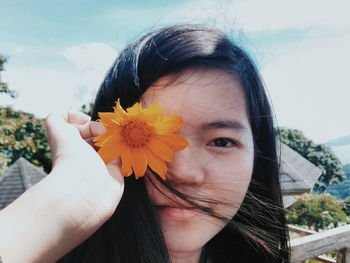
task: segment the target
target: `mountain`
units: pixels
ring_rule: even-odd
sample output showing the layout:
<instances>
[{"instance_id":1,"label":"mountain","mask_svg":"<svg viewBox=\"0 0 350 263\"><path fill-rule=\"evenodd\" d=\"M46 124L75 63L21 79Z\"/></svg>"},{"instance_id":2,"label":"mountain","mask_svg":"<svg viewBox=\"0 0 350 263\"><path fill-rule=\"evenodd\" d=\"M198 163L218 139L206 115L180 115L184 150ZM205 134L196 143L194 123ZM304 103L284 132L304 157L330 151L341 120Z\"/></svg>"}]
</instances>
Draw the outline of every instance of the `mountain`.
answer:
<instances>
[{"instance_id":1,"label":"mountain","mask_svg":"<svg viewBox=\"0 0 350 263\"><path fill-rule=\"evenodd\" d=\"M336 146L332 147L331 148L336 155L340 160L342 164L346 164L350 163L350 145L344 145L340 146Z\"/></svg>"},{"instance_id":2,"label":"mountain","mask_svg":"<svg viewBox=\"0 0 350 263\"><path fill-rule=\"evenodd\" d=\"M348 136L345 136L331 140L330 140L325 143L326 145L331 147L338 146L350 145L350 135L346 135Z\"/></svg>"},{"instance_id":3,"label":"mountain","mask_svg":"<svg viewBox=\"0 0 350 263\"><path fill-rule=\"evenodd\" d=\"M349 135L347 136L346 136L331 140L325 143L325 145L329 146L344 165L350 163L350 135Z\"/></svg>"},{"instance_id":4,"label":"mountain","mask_svg":"<svg viewBox=\"0 0 350 263\"><path fill-rule=\"evenodd\" d=\"M343 170L346 177L343 181L328 188L326 191L337 198L339 200L344 200L350 197L350 163L346 164L347 165L342 166L342 170Z\"/></svg>"},{"instance_id":5,"label":"mountain","mask_svg":"<svg viewBox=\"0 0 350 263\"><path fill-rule=\"evenodd\" d=\"M348 174L348 178L350 181L350 163L347 164L342 167L342 168L345 174Z\"/></svg>"}]
</instances>

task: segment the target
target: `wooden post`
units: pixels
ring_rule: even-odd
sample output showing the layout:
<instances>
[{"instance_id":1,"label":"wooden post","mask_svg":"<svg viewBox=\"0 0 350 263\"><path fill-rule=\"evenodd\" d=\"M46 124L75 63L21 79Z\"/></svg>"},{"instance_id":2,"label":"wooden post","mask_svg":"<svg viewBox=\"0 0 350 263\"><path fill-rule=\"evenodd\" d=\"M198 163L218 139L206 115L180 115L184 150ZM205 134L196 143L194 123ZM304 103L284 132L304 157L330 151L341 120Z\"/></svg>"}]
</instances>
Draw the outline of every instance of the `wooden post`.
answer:
<instances>
[{"instance_id":1,"label":"wooden post","mask_svg":"<svg viewBox=\"0 0 350 263\"><path fill-rule=\"evenodd\" d=\"M350 263L349 255L350 233L350 224L345 226L339 227L322 232L291 240L292 253L291 256L291 262L299 262L307 259L314 258L325 253L332 251L339 250L343 250L344 248L348 248L345 254L343 253L345 260L341 263Z\"/></svg>"},{"instance_id":2,"label":"wooden post","mask_svg":"<svg viewBox=\"0 0 350 263\"><path fill-rule=\"evenodd\" d=\"M335 262L340 263L350 263L350 248L346 248L339 250L337 253L337 261Z\"/></svg>"}]
</instances>

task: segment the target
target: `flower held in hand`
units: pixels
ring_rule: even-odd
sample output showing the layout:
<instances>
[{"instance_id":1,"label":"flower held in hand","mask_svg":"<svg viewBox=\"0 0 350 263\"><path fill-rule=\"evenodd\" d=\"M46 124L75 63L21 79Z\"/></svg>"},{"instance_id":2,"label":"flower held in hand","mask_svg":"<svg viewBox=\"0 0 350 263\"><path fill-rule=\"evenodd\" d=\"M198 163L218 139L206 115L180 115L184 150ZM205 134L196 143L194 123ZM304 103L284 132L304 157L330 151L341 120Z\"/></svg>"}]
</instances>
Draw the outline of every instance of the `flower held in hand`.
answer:
<instances>
[{"instance_id":1,"label":"flower held in hand","mask_svg":"<svg viewBox=\"0 0 350 263\"><path fill-rule=\"evenodd\" d=\"M99 122L106 128L106 133L97 136L94 140L95 144L100 147L98 153L106 164L119 157L121 158L121 172L123 176L129 176L134 172L136 179L143 176L146 172L147 166L165 180L167 169L165 162L172 162L174 158L174 152L181 150L189 145L186 139L179 135L173 133L181 128L183 122L181 117L176 115L171 115L165 116L162 109L154 103L144 110L141 103L136 103L131 107L124 111L118 99L114 108L114 112L99 112Z\"/></svg>"}]
</instances>

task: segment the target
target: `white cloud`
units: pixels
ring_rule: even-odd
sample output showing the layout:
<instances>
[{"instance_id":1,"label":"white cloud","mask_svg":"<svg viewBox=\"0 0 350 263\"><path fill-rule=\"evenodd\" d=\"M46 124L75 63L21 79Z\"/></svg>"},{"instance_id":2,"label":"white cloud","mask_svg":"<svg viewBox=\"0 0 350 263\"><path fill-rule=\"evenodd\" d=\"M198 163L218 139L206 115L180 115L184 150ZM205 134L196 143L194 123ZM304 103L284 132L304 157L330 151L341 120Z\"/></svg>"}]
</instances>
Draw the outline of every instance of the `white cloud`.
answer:
<instances>
[{"instance_id":1,"label":"white cloud","mask_svg":"<svg viewBox=\"0 0 350 263\"><path fill-rule=\"evenodd\" d=\"M289 54L267 65L262 72L265 82L270 92L275 108L278 120L280 125L301 129L309 137L318 142L323 142L330 139L350 134L350 121L348 108L350 95L348 76L348 61L350 61L350 54L348 51L350 40L350 36L343 36L336 38L322 39L322 41L316 40L305 41Z\"/></svg>"},{"instance_id":2,"label":"white cloud","mask_svg":"<svg viewBox=\"0 0 350 263\"><path fill-rule=\"evenodd\" d=\"M94 94L101 83L107 71L110 67L117 56L117 51L110 46L104 43L88 43L74 46L65 49L61 52L63 56L75 66L77 81L75 88L74 96L79 99L85 102L91 101Z\"/></svg>"},{"instance_id":3,"label":"white cloud","mask_svg":"<svg viewBox=\"0 0 350 263\"><path fill-rule=\"evenodd\" d=\"M34 113L39 116L44 117L51 111L60 110L76 106L76 102L74 99L73 94L77 80L75 73L65 70L60 70L53 68L38 68L22 66L15 66L9 65L4 75L4 81L8 82L11 88L17 90L19 93L19 98L12 100L3 100L5 104L12 104L15 108Z\"/></svg>"},{"instance_id":4,"label":"white cloud","mask_svg":"<svg viewBox=\"0 0 350 263\"><path fill-rule=\"evenodd\" d=\"M197 0L190 1L176 8L169 9L166 16L159 20L160 22L164 21L173 23L176 22L194 22L211 24L223 29L234 30L242 30L251 32L255 32L267 30L278 30L290 28L300 28L321 27L331 29L349 29L350 25L350 21L348 11L350 8L350 2L346 0L338 0L334 1L324 0L310 0L306 1L302 0L287 1L275 0L238 0L234 1L226 0Z\"/></svg>"},{"instance_id":5,"label":"white cloud","mask_svg":"<svg viewBox=\"0 0 350 263\"><path fill-rule=\"evenodd\" d=\"M77 70L87 70L100 71L101 69L105 69L111 66L112 62L115 60L117 52L110 46L104 43L87 43L65 48L61 53L66 59L74 64Z\"/></svg>"},{"instance_id":6,"label":"white cloud","mask_svg":"<svg viewBox=\"0 0 350 263\"><path fill-rule=\"evenodd\" d=\"M13 100L1 95L2 105L12 105L16 108L33 113L41 117L46 117L50 112L72 108L77 109L83 104L92 101L95 94L107 71L118 54L113 48L103 43L88 43L67 48L62 51L62 55L74 65L73 69L69 68L61 68L53 66L45 67L35 67L24 64L13 64L9 63L6 70L3 75L3 81L8 82L11 88L19 91L19 97Z\"/></svg>"},{"instance_id":7,"label":"white cloud","mask_svg":"<svg viewBox=\"0 0 350 263\"><path fill-rule=\"evenodd\" d=\"M302 0L287 1L275 0L265 0L263 1L249 0L247 1L235 1L236 5L230 11L236 14L236 16L239 22L245 30L253 31L270 30L276 30L288 28L307 28L315 26L326 26L334 28L349 27L350 21L348 18L348 11L350 8L350 3L346 0L337 0L333 1L323 0L310 0L306 1Z\"/></svg>"},{"instance_id":8,"label":"white cloud","mask_svg":"<svg viewBox=\"0 0 350 263\"><path fill-rule=\"evenodd\" d=\"M167 17L168 21L191 22L205 23L222 29L229 33L239 34L268 32L287 32L295 29L305 33L293 38L293 43L288 43L276 45L287 34L281 34L279 38L269 40L274 48L267 46L259 46L258 41L253 48L258 50L258 61L264 56L266 61L262 73L271 95L280 125L301 129L310 138L318 142L324 142L330 139L350 134L350 125L348 105L350 96L350 91L348 83L348 61L350 61L349 45L350 41L350 22L348 10L350 10L350 2L346 0L329 1L325 0L299 0L291 1L269 0L260 1L252 0L227 1L223 0L196 0L188 3L170 12ZM235 39L240 41L238 34ZM271 35L278 38L278 34ZM249 39L245 41L253 41Z\"/></svg>"},{"instance_id":9,"label":"white cloud","mask_svg":"<svg viewBox=\"0 0 350 263\"><path fill-rule=\"evenodd\" d=\"M15 47L17 48L14 48L13 52L16 54L20 54L24 52L24 49L20 47Z\"/></svg>"}]
</instances>

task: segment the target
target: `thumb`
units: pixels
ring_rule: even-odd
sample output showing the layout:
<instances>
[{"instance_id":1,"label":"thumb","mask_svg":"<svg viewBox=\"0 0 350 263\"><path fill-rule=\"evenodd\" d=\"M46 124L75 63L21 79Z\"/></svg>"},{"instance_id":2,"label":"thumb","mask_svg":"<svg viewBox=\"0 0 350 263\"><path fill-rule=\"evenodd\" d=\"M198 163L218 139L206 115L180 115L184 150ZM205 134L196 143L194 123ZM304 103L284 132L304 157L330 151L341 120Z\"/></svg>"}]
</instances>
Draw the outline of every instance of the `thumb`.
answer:
<instances>
[{"instance_id":1,"label":"thumb","mask_svg":"<svg viewBox=\"0 0 350 263\"><path fill-rule=\"evenodd\" d=\"M117 181L121 184L123 184L124 180L122 174L121 176L120 168L121 162L119 158L117 159L112 161L108 164L106 166L109 173L112 178Z\"/></svg>"}]
</instances>

